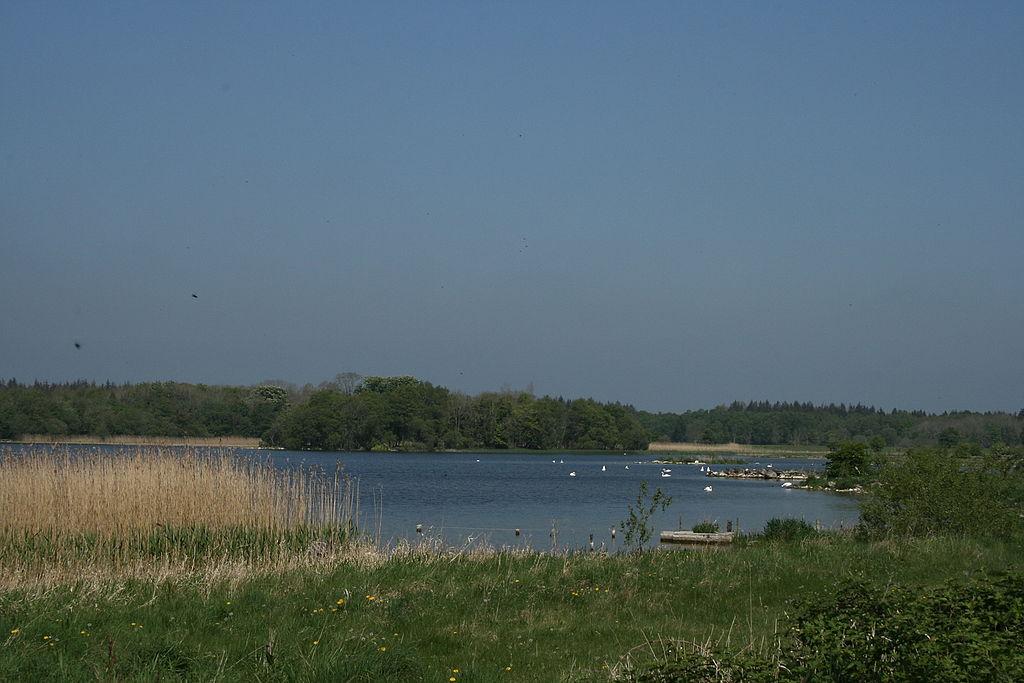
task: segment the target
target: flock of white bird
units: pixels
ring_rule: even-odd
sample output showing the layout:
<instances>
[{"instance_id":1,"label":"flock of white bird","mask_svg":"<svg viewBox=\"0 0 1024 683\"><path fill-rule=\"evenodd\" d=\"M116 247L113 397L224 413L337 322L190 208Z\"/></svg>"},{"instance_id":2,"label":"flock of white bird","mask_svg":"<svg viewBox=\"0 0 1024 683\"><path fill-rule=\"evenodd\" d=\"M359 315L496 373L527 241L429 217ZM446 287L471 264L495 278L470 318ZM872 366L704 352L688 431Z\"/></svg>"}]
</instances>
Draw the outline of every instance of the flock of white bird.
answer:
<instances>
[{"instance_id":1,"label":"flock of white bird","mask_svg":"<svg viewBox=\"0 0 1024 683\"><path fill-rule=\"evenodd\" d=\"M663 467L661 470L661 478L670 478L672 475L672 469ZM577 478L577 471L573 470L568 473L569 478ZM710 485L706 485L703 490L709 493L713 491L713 487ZM710 465L706 468L702 467L700 469L701 472L710 472L711 470ZM607 467L604 465L601 466L601 472L607 472ZM564 460L558 460L557 464L564 464ZM625 471L630 469L628 464L624 466ZM556 463L556 460L551 460L552 464ZM636 464L643 464L639 462Z\"/></svg>"},{"instance_id":2,"label":"flock of white bird","mask_svg":"<svg viewBox=\"0 0 1024 683\"><path fill-rule=\"evenodd\" d=\"M672 475L672 469L663 467L661 469L661 478L670 478ZM712 471L710 465L706 466L701 465L699 471L703 473L709 473ZM709 493L713 492L713 487L710 485L706 485L703 490ZM782 488L792 488L792 482L786 482L782 484ZM569 477L573 478L577 477L577 472L574 470L569 472ZM601 471L606 473L607 469L606 466L602 464ZM558 460L557 464L564 464L564 460ZM628 463L623 469L630 470ZM772 469L772 465L768 464L767 467ZM552 464L557 463L553 459ZM698 464L696 461L690 464ZM478 458L477 462L481 462ZM639 462L636 464L643 464Z\"/></svg>"}]
</instances>

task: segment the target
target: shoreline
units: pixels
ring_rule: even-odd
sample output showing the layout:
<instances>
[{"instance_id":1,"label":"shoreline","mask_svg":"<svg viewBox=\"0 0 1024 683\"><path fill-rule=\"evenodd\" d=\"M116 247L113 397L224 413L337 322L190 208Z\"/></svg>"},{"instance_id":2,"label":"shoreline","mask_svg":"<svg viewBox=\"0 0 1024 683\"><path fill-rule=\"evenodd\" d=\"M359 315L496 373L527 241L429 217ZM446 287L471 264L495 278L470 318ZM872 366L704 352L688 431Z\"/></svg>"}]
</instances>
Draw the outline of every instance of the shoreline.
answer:
<instances>
[{"instance_id":1,"label":"shoreline","mask_svg":"<svg viewBox=\"0 0 1024 683\"><path fill-rule=\"evenodd\" d=\"M757 445L732 443L720 444L705 444L690 442L652 442L648 447L648 452L670 454L710 454L714 453L755 456L760 455L782 455L812 457L820 457L828 454L828 448L824 446L798 446L785 444L775 445Z\"/></svg>"},{"instance_id":2,"label":"shoreline","mask_svg":"<svg viewBox=\"0 0 1024 683\"><path fill-rule=\"evenodd\" d=\"M218 447L261 448L259 438L236 436L214 437L174 437L127 435L120 435L105 437L93 435L52 435L26 434L17 439L7 440L2 443L33 445L109 445L132 446L209 446Z\"/></svg>"}]
</instances>

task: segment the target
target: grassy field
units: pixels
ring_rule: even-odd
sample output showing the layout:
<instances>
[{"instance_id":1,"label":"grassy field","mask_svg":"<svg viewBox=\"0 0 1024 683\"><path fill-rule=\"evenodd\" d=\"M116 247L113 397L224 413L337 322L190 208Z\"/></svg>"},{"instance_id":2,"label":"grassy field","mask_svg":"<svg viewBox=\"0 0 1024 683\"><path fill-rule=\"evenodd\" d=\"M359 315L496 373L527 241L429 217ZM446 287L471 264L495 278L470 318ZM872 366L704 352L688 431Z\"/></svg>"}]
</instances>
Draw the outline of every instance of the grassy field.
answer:
<instances>
[{"instance_id":1,"label":"grassy field","mask_svg":"<svg viewBox=\"0 0 1024 683\"><path fill-rule=\"evenodd\" d=\"M893 582L927 588L949 578L1021 565L1021 548L951 539L861 543L847 537L830 536L793 544L754 543L728 551L651 552L641 556L558 556L405 549L386 556L378 551L354 549L331 567L215 578L186 573L160 581L80 581L0 592L0 680L150 680L175 678L233 680L498 681L625 680L672 649L710 643L720 648L771 650L778 622L795 599L826 593L837 583L856 577L882 587Z\"/></svg>"},{"instance_id":2,"label":"grassy field","mask_svg":"<svg viewBox=\"0 0 1024 683\"><path fill-rule=\"evenodd\" d=\"M782 622L798 600L820 601L853 579L882 589L896 584L925 591L946 581L1022 566L1024 550L1018 542L939 537L867 541L832 532L785 544L747 536L726 550L665 551L608 556L591 553L560 555L475 549L471 552L425 544L383 550L350 533L357 497L338 473L287 472L224 453L147 449L73 457L59 449L41 448L30 454L0 453L0 680L150 680L573 681L629 680L683 648L754 652L772 658Z\"/></svg>"}]
</instances>

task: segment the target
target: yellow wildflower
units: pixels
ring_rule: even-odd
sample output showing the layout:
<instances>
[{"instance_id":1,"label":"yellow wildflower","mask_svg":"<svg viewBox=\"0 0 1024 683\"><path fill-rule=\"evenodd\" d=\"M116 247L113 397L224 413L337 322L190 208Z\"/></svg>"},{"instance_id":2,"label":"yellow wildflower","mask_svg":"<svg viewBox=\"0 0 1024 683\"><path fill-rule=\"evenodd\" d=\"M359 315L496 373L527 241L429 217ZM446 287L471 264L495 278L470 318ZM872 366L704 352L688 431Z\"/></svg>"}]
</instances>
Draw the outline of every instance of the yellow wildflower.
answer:
<instances>
[{"instance_id":1,"label":"yellow wildflower","mask_svg":"<svg viewBox=\"0 0 1024 683\"><path fill-rule=\"evenodd\" d=\"M381 646L378 648L380 652L385 652L387 648L385 647L387 646Z\"/></svg>"},{"instance_id":2,"label":"yellow wildflower","mask_svg":"<svg viewBox=\"0 0 1024 683\"><path fill-rule=\"evenodd\" d=\"M17 635L20 633L20 629L19 628L15 628L10 630L11 635Z\"/></svg>"},{"instance_id":3,"label":"yellow wildflower","mask_svg":"<svg viewBox=\"0 0 1024 683\"><path fill-rule=\"evenodd\" d=\"M336 602L337 605L339 606L343 606L345 603L345 599L343 598L339 598Z\"/></svg>"}]
</instances>

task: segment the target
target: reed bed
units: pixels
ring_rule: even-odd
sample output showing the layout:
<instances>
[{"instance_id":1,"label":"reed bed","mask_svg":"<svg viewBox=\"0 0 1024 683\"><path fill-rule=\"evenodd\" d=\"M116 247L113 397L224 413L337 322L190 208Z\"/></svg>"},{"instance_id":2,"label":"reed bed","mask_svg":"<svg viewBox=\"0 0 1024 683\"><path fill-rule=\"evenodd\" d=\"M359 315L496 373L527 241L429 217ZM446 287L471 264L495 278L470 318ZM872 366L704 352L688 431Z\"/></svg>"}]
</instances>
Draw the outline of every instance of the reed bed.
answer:
<instances>
[{"instance_id":1,"label":"reed bed","mask_svg":"<svg viewBox=\"0 0 1024 683\"><path fill-rule=\"evenodd\" d=\"M221 565L257 570L305 565L336 556L353 537L356 501L351 483L338 470L331 475L303 468L279 469L264 461L241 458L228 450L214 449L141 447L85 454L52 447L38 447L26 451L0 450L0 568L8 579L32 583L33 577L71 575L83 571L120 576L180 571L215 571Z\"/></svg>"}]
</instances>

